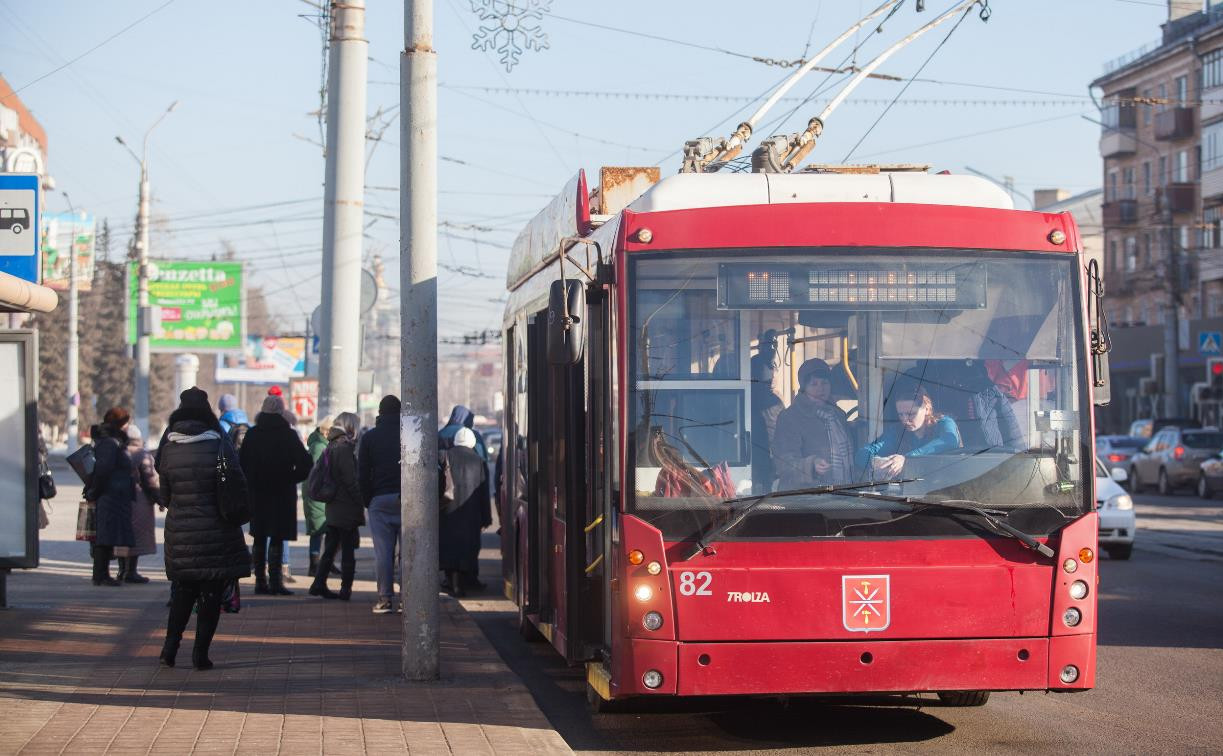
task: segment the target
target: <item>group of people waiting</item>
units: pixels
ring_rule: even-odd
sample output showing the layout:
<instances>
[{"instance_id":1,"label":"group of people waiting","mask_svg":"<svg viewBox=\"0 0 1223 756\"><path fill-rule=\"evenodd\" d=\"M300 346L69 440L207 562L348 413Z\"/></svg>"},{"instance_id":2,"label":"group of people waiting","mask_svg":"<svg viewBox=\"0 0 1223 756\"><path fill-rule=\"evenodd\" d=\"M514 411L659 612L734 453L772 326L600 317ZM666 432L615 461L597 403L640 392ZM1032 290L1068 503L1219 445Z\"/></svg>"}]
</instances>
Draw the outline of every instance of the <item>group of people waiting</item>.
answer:
<instances>
[{"instance_id":1,"label":"group of people waiting","mask_svg":"<svg viewBox=\"0 0 1223 756\"><path fill-rule=\"evenodd\" d=\"M375 425L362 435L358 416L347 411L322 421L304 445L279 394L269 393L251 425L230 406L218 417L202 389L184 390L155 452L147 452L125 409L113 407L93 430L95 467L85 498L96 503L96 537L92 546L95 586L148 581L136 572L137 556L156 552L154 505L167 512L164 527L165 568L172 587L166 638L160 657L162 665L172 667L192 610L199 614L192 662L197 669L211 668L208 653L227 586L254 573L256 594L290 595L281 572L286 542L297 539L297 489L320 464L329 480L325 501L305 498L306 524L311 541L311 595L340 600L351 599L360 527L370 522L379 599L372 610L377 614L393 613L395 567L400 531L400 490L399 399L391 394L381 400ZM440 517L442 587L455 596L477 585L480 532L492 522L486 451L469 411L459 406L439 434L439 492L445 491ZM245 488L252 548L248 548L242 527L221 515L219 473L222 469ZM327 585L338 555L340 564L338 593ZM109 576L109 561L119 556L120 578Z\"/></svg>"},{"instance_id":2,"label":"group of people waiting","mask_svg":"<svg viewBox=\"0 0 1223 756\"><path fill-rule=\"evenodd\" d=\"M897 375L886 391L886 405L896 421L887 423L880 436L867 444L857 444L855 429L834 398L832 368L821 359L808 359L797 370L798 391L788 408L772 390L776 356L767 350L753 358L752 438L768 440L766 449L757 444L753 458L753 480L757 491L791 490L864 481L883 481L899 479L909 458L945 453L968 446L975 450L1013 450L1023 447L1022 434L1010 403L978 365L967 365L946 371L930 367ZM947 399L940 411L934 404L940 388ZM947 410L947 405L958 405L954 409L960 423Z\"/></svg>"}]
</instances>

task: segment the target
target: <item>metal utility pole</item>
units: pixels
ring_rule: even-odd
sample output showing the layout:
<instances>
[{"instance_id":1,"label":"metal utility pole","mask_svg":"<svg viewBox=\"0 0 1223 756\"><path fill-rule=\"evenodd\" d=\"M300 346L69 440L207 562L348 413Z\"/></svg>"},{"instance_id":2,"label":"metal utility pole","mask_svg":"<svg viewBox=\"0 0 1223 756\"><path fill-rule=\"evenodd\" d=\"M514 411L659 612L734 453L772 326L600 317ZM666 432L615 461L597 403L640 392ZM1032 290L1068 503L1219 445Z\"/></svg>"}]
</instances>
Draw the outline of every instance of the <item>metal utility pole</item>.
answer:
<instances>
[{"instance_id":1,"label":"metal utility pole","mask_svg":"<svg viewBox=\"0 0 1223 756\"><path fill-rule=\"evenodd\" d=\"M356 410L360 359L360 312L368 42L364 37L364 0L332 1L330 5L331 28L328 68L327 129L324 212L319 379L320 414L327 415Z\"/></svg>"},{"instance_id":2,"label":"metal utility pole","mask_svg":"<svg viewBox=\"0 0 1223 756\"><path fill-rule=\"evenodd\" d=\"M77 262L77 256L75 252L75 229L76 213L69 196L67 192L60 191L69 207L71 218L69 233L68 253L70 258L69 265L68 342L66 389L68 403L67 408L67 437L68 451L72 452L77 448L79 440L79 336L78 326L79 298Z\"/></svg>"},{"instance_id":3,"label":"metal utility pole","mask_svg":"<svg viewBox=\"0 0 1223 756\"><path fill-rule=\"evenodd\" d=\"M1180 342L1179 338L1180 320L1181 277L1182 271L1179 239L1177 239L1170 202L1165 195L1164 201L1167 206L1168 221L1169 263L1168 280L1169 294L1164 321L1164 384L1165 412L1164 417L1180 417L1179 393L1180 371Z\"/></svg>"},{"instance_id":4,"label":"metal utility pole","mask_svg":"<svg viewBox=\"0 0 1223 756\"><path fill-rule=\"evenodd\" d=\"M147 160L149 139L153 131L178 104L175 100L168 107L146 131L143 138L141 155L137 156L120 136L116 136L116 141L125 147L139 163L141 169L136 237L138 271L136 364L134 386L134 421L145 439L149 439L150 375L151 360L150 341L152 321L149 305L149 231L149 208L150 198Z\"/></svg>"},{"instance_id":5,"label":"metal utility pole","mask_svg":"<svg viewBox=\"0 0 1223 756\"><path fill-rule=\"evenodd\" d=\"M437 363L437 77L437 56L433 44L433 0L405 0L405 51L401 61L401 346L401 568L403 600L402 671L407 680L430 680L439 677L438 530Z\"/></svg>"}]
</instances>

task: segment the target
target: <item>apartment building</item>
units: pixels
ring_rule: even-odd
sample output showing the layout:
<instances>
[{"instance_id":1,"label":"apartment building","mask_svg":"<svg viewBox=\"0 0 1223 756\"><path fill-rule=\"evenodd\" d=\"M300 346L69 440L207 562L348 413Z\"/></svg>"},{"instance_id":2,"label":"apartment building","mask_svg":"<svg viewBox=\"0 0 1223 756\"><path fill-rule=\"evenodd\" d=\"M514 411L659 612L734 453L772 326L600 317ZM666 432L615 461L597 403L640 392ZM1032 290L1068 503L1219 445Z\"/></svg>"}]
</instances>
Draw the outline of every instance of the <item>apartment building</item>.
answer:
<instances>
[{"instance_id":1,"label":"apartment building","mask_svg":"<svg viewBox=\"0 0 1223 756\"><path fill-rule=\"evenodd\" d=\"M1180 294L1180 318L1186 321L1223 315L1223 240L1219 231L1223 213L1223 6L1223 2L1195 4L1169 0L1169 16L1157 41L1107 64L1105 74L1091 84L1100 91L1103 108L1100 151L1104 164L1104 264L1111 322L1120 325L1159 325L1167 318L1174 291Z\"/></svg>"}]
</instances>

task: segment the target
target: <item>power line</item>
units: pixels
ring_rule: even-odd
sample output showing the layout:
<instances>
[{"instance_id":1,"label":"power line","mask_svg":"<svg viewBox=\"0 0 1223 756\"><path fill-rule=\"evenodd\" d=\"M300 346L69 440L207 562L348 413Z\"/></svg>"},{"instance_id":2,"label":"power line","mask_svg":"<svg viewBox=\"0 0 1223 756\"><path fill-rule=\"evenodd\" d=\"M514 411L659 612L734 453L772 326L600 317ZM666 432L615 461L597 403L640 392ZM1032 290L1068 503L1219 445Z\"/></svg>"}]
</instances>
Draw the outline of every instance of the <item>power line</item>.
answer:
<instances>
[{"instance_id":1,"label":"power line","mask_svg":"<svg viewBox=\"0 0 1223 756\"><path fill-rule=\"evenodd\" d=\"M494 94L516 93L526 95L565 98L588 97L598 99L667 101L691 102L695 101L752 103L759 100L761 96L693 93L645 92L622 91L500 87L469 85L447 85L450 90L471 90ZM970 98L911 98L907 99L883 98L852 98L845 100L846 104L877 105L895 102L908 105L965 106L1078 106L1090 98L1086 96L1068 96L1042 99L1030 98L974 99ZM821 103L829 100L792 96L780 98L779 102ZM907 79L907 83L933 80Z\"/></svg>"},{"instance_id":2,"label":"power line","mask_svg":"<svg viewBox=\"0 0 1223 756\"><path fill-rule=\"evenodd\" d=\"M29 87L61 71L122 35L142 22L175 2L177 0L167 0L166 2L104 39L100 42L59 66L27 83L17 88L5 98L0 98L0 101L14 96Z\"/></svg>"},{"instance_id":3,"label":"power line","mask_svg":"<svg viewBox=\"0 0 1223 756\"><path fill-rule=\"evenodd\" d=\"M1085 114L1082 112L1066 114L1005 126L961 134L931 141L882 150L860 156L862 158L867 158L902 151L951 142L974 137L1031 126L1078 116Z\"/></svg>"}]
</instances>

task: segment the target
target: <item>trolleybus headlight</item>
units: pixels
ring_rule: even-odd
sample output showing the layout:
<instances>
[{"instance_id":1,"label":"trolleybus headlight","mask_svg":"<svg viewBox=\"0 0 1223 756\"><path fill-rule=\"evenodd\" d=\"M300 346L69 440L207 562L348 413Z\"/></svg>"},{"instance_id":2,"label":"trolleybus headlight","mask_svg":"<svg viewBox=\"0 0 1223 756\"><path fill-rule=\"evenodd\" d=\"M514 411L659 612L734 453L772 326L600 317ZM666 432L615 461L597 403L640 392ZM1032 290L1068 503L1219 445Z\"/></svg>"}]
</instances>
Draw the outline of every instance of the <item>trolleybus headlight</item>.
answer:
<instances>
[{"instance_id":1,"label":"trolleybus headlight","mask_svg":"<svg viewBox=\"0 0 1223 756\"><path fill-rule=\"evenodd\" d=\"M656 561L651 561L647 566L647 572L651 575L657 575L661 573L662 568L660 563Z\"/></svg>"},{"instance_id":2,"label":"trolleybus headlight","mask_svg":"<svg viewBox=\"0 0 1223 756\"><path fill-rule=\"evenodd\" d=\"M1059 229L1055 229L1048 234L1048 239L1052 244L1059 245L1066 241L1066 234Z\"/></svg>"},{"instance_id":3,"label":"trolleybus headlight","mask_svg":"<svg viewBox=\"0 0 1223 756\"><path fill-rule=\"evenodd\" d=\"M1062 668L1059 675L1062 682L1068 684L1073 683L1079 678L1079 671L1077 667L1073 665L1067 665Z\"/></svg>"},{"instance_id":4,"label":"trolleybus headlight","mask_svg":"<svg viewBox=\"0 0 1223 756\"><path fill-rule=\"evenodd\" d=\"M1088 595L1089 589L1087 583L1081 580L1075 580L1069 588L1070 597L1076 600L1080 600L1084 598Z\"/></svg>"},{"instance_id":5,"label":"trolleybus headlight","mask_svg":"<svg viewBox=\"0 0 1223 756\"><path fill-rule=\"evenodd\" d=\"M640 228L636 235L638 242L645 244L649 244L652 240L653 236L652 231L648 228Z\"/></svg>"},{"instance_id":6,"label":"trolleybus headlight","mask_svg":"<svg viewBox=\"0 0 1223 756\"><path fill-rule=\"evenodd\" d=\"M1078 564L1076 560L1072 558L1067 558L1063 563L1063 568L1065 572L1069 573L1073 573L1077 570Z\"/></svg>"},{"instance_id":7,"label":"trolleybus headlight","mask_svg":"<svg viewBox=\"0 0 1223 756\"><path fill-rule=\"evenodd\" d=\"M663 624L663 617L659 612L651 611L645 614L642 621L644 626L647 630L654 631L660 629Z\"/></svg>"},{"instance_id":8,"label":"trolleybus headlight","mask_svg":"<svg viewBox=\"0 0 1223 756\"><path fill-rule=\"evenodd\" d=\"M652 588L648 585L643 583L637 586L634 590L634 594L637 599L642 602L649 601L652 597L653 593Z\"/></svg>"},{"instance_id":9,"label":"trolleybus headlight","mask_svg":"<svg viewBox=\"0 0 1223 756\"><path fill-rule=\"evenodd\" d=\"M1067 627L1075 627L1081 622L1082 616L1081 611L1074 607L1067 608L1063 615L1063 621Z\"/></svg>"},{"instance_id":10,"label":"trolleybus headlight","mask_svg":"<svg viewBox=\"0 0 1223 756\"><path fill-rule=\"evenodd\" d=\"M663 675L657 670L650 669L643 674L642 681L645 686L650 689L658 689L663 683Z\"/></svg>"},{"instance_id":11,"label":"trolleybus headlight","mask_svg":"<svg viewBox=\"0 0 1223 756\"><path fill-rule=\"evenodd\" d=\"M644 554L639 550L631 550L628 555L628 561L634 565L640 565L644 560Z\"/></svg>"}]
</instances>

